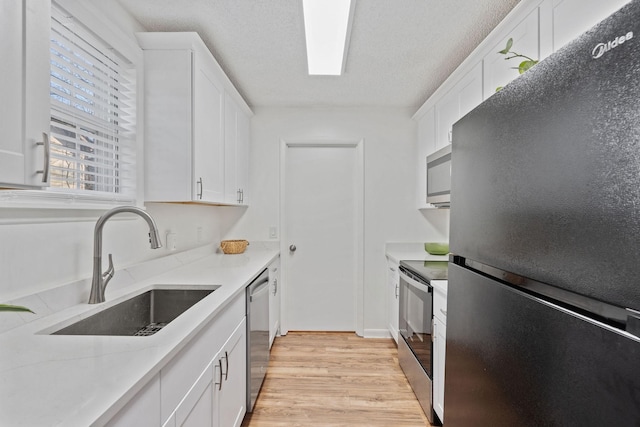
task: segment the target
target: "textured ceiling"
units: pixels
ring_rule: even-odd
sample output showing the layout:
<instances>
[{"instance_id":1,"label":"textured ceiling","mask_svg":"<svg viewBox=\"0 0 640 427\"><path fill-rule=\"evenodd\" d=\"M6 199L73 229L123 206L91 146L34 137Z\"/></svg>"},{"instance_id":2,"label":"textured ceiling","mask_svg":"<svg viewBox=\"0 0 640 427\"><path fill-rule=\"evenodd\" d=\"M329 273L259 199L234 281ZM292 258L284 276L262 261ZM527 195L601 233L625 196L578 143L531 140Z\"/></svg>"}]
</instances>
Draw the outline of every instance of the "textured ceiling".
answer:
<instances>
[{"instance_id":1,"label":"textured ceiling","mask_svg":"<svg viewBox=\"0 0 640 427\"><path fill-rule=\"evenodd\" d=\"M301 0L118 0L148 31L197 31L250 106L386 106L418 108L446 78L520 0L357 0L345 73L341 76L307 76Z\"/></svg>"}]
</instances>

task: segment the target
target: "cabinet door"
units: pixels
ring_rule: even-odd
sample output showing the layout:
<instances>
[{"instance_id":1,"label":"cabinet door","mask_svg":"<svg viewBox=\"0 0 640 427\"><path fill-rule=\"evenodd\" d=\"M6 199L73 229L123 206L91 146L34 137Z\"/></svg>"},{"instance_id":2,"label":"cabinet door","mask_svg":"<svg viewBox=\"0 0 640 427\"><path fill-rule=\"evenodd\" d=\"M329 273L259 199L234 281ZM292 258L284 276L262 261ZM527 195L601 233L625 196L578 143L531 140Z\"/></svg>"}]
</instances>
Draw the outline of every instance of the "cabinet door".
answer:
<instances>
[{"instance_id":1,"label":"cabinet door","mask_svg":"<svg viewBox=\"0 0 640 427\"><path fill-rule=\"evenodd\" d=\"M418 180L417 191L417 204L418 208L425 208L428 206L426 200L426 182L427 178L426 171L426 157L435 151L436 141L435 108L431 108L418 120L418 128L417 171Z\"/></svg>"},{"instance_id":2,"label":"cabinet door","mask_svg":"<svg viewBox=\"0 0 640 427\"><path fill-rule=\"evenodd\" d=\"M434 318L434 362L434 369L433 373L434 377L433 389L433 399L434 409L441 421L444 423L444 380L445 368L446 346L446 327L444 323L437 318Z\"/></svg>"},{"instance_id":3,"label":"cabinet door","mask_svg":"<svg viewBox=\"0 0 640 427\"><path fill-rule=\"evenodd\" d=\"M227 93L225 96L225 202L233 204L247 204L249 137L249 118L243 113L239 107Z\"/></svg>"},{"instance_id":4,"label":"cabinet door","mask_svg":"<svg viewBox=\"0 0 640 427\"><path fill-rule=\"evenodd\" d=\"M280 260L279 258L271 264L269 268L270 293L269 300L269 322L270 326L269 331L269 342L271 347L275 338L279 334L280 322L280 311L281 301L279 284L280 274Z\"/></svg>"},{"instance_id":5,"label":"cabinet door","mask_svg":"<svg viewBox=\"0 0 640 427\"><path fill-rule=\"evenodd\" d=\"M249 197L249 162L250 128L250 117L241 111L239 111L237 118L237 134L236 157L236 174L237 186L241 192L241 197L240 204L244 205L248 205Z\"/></svg>"},{"instance_id":6,"label":"cabinet door","mask_svg":"<svg viewBox=\"0 0 640 427\"><path fill-rule=\"evenodd\" d=\"M439 149L452 142L452 125L460 118L459 113L459 101L458 94L454 86L440 101L437 102L435 107L436 117L436 131L435 150Z\"/></svg>"},{"instance_id":7,"label":"cabinet door","mask_svg":"<svg viewBox=\"0 0 640 427\"><path fill-rule=\"evenodd\" d=\"M193 178L194 182L193 191L193 201L224 202L224 129L223 125L224 109L224 92L204 58L200 58L196 56L194 62L194 91L193 95L194 109L194 127Z\"/></svg>"},{"instance_id":8,"label":"cabinet door","mask_svg":"<svg viewBox=\"0 0 640 427\"><path fill-rule=\"evenodd\" d=\"M222 427L239 427L243 420L246 410L247 395L246 360L246 320L243 320L225 344L219 355L219 365L222 368L220 381L221 385L217 391L218 396L216 406L214 409L218 415L218 425Z\"/></svg>"},{"instance_id":9,"label":"cabinet door","mask_svg":"<svg viewBox=\"0 0 640 427\"><path fill-rule=\"evenodd\" d=\"M553 5L553 48L554 52L559 49L626 4L630 0L554 0Z\"/></svg>"},{"instance_id":10,"label":"cabinet door","mask_svg":"<svg viewBox=\"0 0 640 427\"><path fill-rule=\"evenodd\" d=\"M214 414L213 410L214 388L214 373L213 364L209 364L196 381L175 410L175 421L177 426L186 427L212 427Z\"/></svg>"},{"instance_id":11,"label":"cabinet door","mask_svg":"<svg viewBox=\"0 0 640 427\"><path fill-rule=\"evenodd\" d=\"M225 94L225 125L224 129L225 149L225 172L224 176L225 184L225 203L240 204L240 191L236 174L237 172L237 167L236 163L237 159L238 123L239 110L232 98L227 94Z\"/></svg>"},{"instance_id":12,"label":"cabinet door","mask_svg":"<svg viewBox=\"0 0 640 427\"><path fill-rule=\"evenodd\" d=\"M498 41L487 55L483 58L484 74L484 92L487 97L496 92L497 88L507 85L511 81L519 76L518 66L524 59L520 58L516 58L505 60L505 58L510 56L497 53L505 48L509 38L513 38L513 45L512 50L536 60L540 60L539 29L539 9L535 8L525 19L515 25L508 35Z\"/></svg>"},{"instance_id":13,"label":"cabinet door","mask_svg":"<svg viewBox=\"0 0 640 427\"><path fill-rule=\"evenodd\" d=\"M436 150L441 148L452 142L452 127L454 123L482 102L483 98L482 63L480 62L471 68L467 73L435 106L436 118Z\"/></svg>"},{"instance_id":14,"label":"cabinet door","mask_svg":"<svg viewBox=\"0 0 640 427\"><path fill-rule=\"evenodd\" d=\"M127 427L132 426L147 427L154 427L160 425L161 421L160 416L160 379L158 374L152 380L125 405L106 425L109 427ZM174 427L176 423L168 424L164 425Z\"/></svg>"},{"instance_id":15,"label":"cabinet door","mask_svg":"<svg viewBox=\"0 0 640 427\"><path fill-rule=\"evenodd\" d=\"M44 146L36 145L43 142L43 132L48 135L50 126L50 104L49 100L50 74L49 50L50 18L50 3L46 0L17 0L0 2L0 22L2 34L0 38L0 56L3 60L3 84L0 88L0 125L4 134L0 144L0 186L46 186L42 174L38 174L36 170L44 170Z\"/></svg>"},{"instance_id":16,"label":"cabinet door","mask_svg":"<svg viewBox=\"0 0 640 427\"><path fill-rule=\"evenodd\" d=\"M192 173L193 143L193 104L192 100L193 72L193 51L184 49L168 50L150 49L144 51L145 63L144 71L145 109L145 201L191 201L194 186Z\"/></svg>"},{"instance_id":17,"label":"cabinet door","mask_svg":"<svg viewBox=\"0 0 640 427\"><path fill-rule=\"evenodd\" d=\"M388 292L387 300L388 302L388 327L389 331L397 344L398 336L399 312L399 272L397 263L389 261L387 270Z\"/></svg>"}]
</instances>

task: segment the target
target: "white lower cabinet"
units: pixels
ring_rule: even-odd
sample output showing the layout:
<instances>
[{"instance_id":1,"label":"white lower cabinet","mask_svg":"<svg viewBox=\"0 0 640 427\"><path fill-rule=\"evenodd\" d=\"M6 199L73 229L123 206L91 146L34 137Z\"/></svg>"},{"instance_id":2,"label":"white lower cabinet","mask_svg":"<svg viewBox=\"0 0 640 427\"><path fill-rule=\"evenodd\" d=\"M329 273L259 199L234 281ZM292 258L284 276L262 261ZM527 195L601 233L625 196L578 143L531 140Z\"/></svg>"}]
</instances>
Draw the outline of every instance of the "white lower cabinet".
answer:
<instances>
[{"instance_id":1,"label":"white lower cabinet","mask_svg":"<svg viewBox=\"0 0 640 427\"><path fill-rule=\"evenodd\" d=\"M215 414L213 405L214 401L214 368L212 362L206 368L180 403L164 426L168 427L183 426L213 426L214 418Z\"/></svg>"},{"instance_id":2,"label":"white lower cabinet","mask_svg":"<svg viewBox=\"0 0 640 427\"><path fill-rule=\"evenodd\" d=\"M431 282L434 287L434 300L433 304L434 320L434 329L433 333L434 341L433 374L433 404L434 410L444 424L444 390L446 351L446 318L447 312L446 298L447 281L441 281L437 283Z\"/></svg>"},{"instance_id":3,"label":"white lower cabinet","mask_svg":"<svg viewBox=\"0 0 640 427\"><path fill-rule=\"evenodd\" d=\"M446 324L437 318L434 318L434 366L433 399L434 409L441 421L444 421L444 378L445 368L446 346Z\"/></svg>"},{"instance_id":4,"label":"white lower cabinet","mask_svg":"<svg viewBox=\"0 0 640 427\"><path fill-rule=\"evenodd\" d=\"M269 345L270 349L276 336L280 334L280 325L281 299L280 278L280 258L278 257L269 267L269 280L270 284L269 307Z\"/></svg>"},{"instance_id":5,"label":"white lower cabinet","mask_svg":"<svg viewBox=\"0 0 640 427\"><path fill-rule=\"evenodd\" d=\"M247 382L246 377L247 371L246 358L246 319L244 319L229 338L213 363L218 363L219 371L218 383L214 384L214 426L221 427L240 427L246 411L247 396L246 387ZM215 417L217 411L217 425Z\"/></svg>"},{"instance_id":6,"label":"white lower cabinet","mask_svg":"<svg viewBox=\"0 0 640 427\"><path fill-rule=\"evenodd\" d=\"M160 425L160 376L156 375L153 379L146 384L143 389L136 394L116 415L106 425L109 427L127 427L131 426L144 427L155 427Z\"/></svg>"},{"instance_id":7,"label":"white lower cabinet","mask_svg":"<svg viewBox=\"0 0 640 427\"><path fill-rule=\"evenodd\" d=\"M188 427L240 427L246 412L246 335L245 296L244 292L236 297L201 331L117 414L106 424L111 427L145 426Z\"/></svg>"},{"instance_id":8,"label":"white lower cabinet","mask_svg":"<svg viewBox=\"0 0 640 427\"><path fill-rule=\"evenodd\" d=\"M163 425L163 427L239 427L246 411L246 322L244 317L222 348L213 358Z\"/></svg>"},{"instance_id":9,"label":"white lower cabinet","mask_svg":"<svg viewBox=\"0 0 640 427\"><path fill-rule=\"evenodd\" d=\"M387 270L387 295L388 329L397 344L398 338L399 316L399 264L391 259L388 259Z\"/></svg>"}]
</instances>

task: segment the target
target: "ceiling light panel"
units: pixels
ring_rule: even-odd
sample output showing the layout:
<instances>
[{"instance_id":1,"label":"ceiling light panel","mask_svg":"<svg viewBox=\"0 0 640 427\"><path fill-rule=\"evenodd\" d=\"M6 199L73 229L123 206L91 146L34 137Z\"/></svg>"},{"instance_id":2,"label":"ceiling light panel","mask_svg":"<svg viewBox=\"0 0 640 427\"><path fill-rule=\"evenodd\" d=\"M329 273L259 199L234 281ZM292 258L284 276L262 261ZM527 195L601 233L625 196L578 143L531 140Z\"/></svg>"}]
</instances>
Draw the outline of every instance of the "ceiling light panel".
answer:
<instances>
[{"instance_id":1,"label":"ceiling light panel","mask_svg":"<svg viewBox=\"0 0 640 427\"><path fill-rule=\"evenodd\" d=\"M351 25L352 4L355 0L302 0L304 20L309 75L341 75L343 70Z\"/></svg>"}]
</instances>

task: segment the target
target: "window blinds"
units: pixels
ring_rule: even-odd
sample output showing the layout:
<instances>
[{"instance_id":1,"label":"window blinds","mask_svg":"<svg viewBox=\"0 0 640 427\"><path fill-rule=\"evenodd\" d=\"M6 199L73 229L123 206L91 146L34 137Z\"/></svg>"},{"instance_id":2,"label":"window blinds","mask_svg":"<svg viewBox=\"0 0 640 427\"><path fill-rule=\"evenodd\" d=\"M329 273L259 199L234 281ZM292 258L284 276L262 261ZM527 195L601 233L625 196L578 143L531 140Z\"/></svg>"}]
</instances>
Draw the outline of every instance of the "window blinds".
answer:
<instances>
[{"instance_id":1,"label":"window blinds","mask_svg":"<svg viewBox=\"0 0 640 427\"><path fill-rule=\"evenodd\" d=\"M60 9L53 6L51 24L51 138L50 180L52 188L75 192L129 197L135 200L135 118L136 95L135 68L106 43L77 21Z\"/></svg>"}]
</instances>

